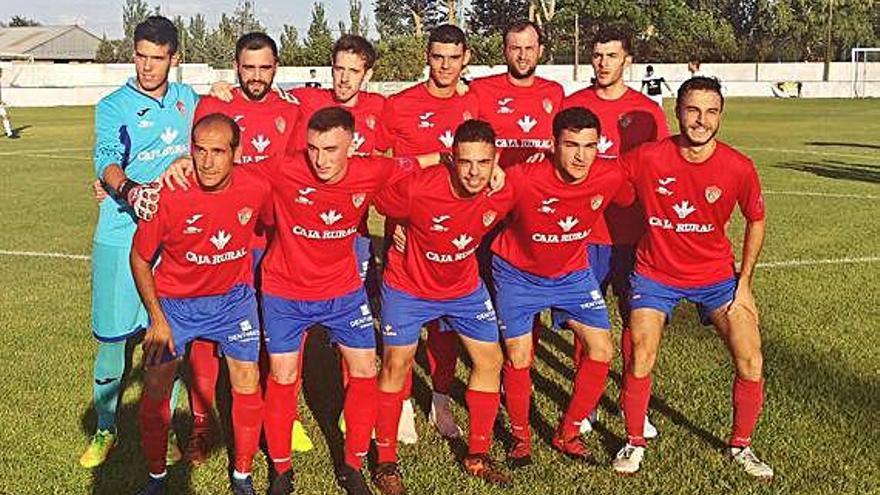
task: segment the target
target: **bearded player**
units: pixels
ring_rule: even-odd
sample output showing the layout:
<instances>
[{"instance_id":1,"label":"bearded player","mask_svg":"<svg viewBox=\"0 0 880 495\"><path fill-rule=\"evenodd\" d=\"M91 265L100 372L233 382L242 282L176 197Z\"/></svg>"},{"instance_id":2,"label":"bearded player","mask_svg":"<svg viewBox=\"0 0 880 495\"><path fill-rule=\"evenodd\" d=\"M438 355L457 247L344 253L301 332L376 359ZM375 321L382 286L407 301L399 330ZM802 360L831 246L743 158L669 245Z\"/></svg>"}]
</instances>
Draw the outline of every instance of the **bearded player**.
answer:
<instances>
[{"instance_id":1,"label":"bearded player","mask_svg":"<svg viewBox=\"0 0 880 495\"><path fill-rule=\"evenodd\" d=\"M258 217L271 218L271 186L259 175L248 168L232 167L239 152L239 129L232 119L220 114L211 114L199 120L194 127L192 148L197 184L189 191L164 191L155 219L138 225L130 257L132 271L142 300L148 311L150 324L144 339L145 373L140 409L141 440L150 475L149 483L140 493L144 495L165 494L167 475L165 453L171 418L169 411L170 391L178 363L190 341L202 337L220 345L227 362L232 390L232 418L235 448L231 486L235 495L255 495L251 474L253 458L258 449L262 419L262 402L258 364L260 332L253 282L251 242ZM161 252L162 260L153 273L152 262Z\"/></svg>"},{"instance_id":2,"label":"bearded player","mask_svg":"<svg viewBox=\"0 0 880 495\"><path fill-rule=\"evenodd\" d=\"M477 96L469 92L463 95L458 90L462 71L471 58L464 31L455 26L446 24L435 28L429 36L426 54L429 71L428 80L390 97L386 103L377 140L377 149L381 151L389 150L400 156L448 151L452 148L455 130L461 123L476 116L479 110ZM433 391L429 421L435 425L441 435L448 438L459 438L462 433L452 414L449 395L454 378L458 352L458 343L453 332L440 332L438 322L430 322L428 326L427 350ZM414 422L414 410L410 399L412 382L411 376L406 382L400 429L401 440L405 443L414 443L418 440ZM386 239L397 229L393 222L385 222Z\"/></svg>"},{"instance_id":3,"label":"bearded player","mask_svg":"<svg viewBox=\"0 0 880 495\"><path fill-rule=\"evenodd\" d=\"M136 214L148 217L155 212L150 207L136 208L158 196L153 184L175 158L189 153L190 128L198 97L189 86L168 81L169 70L177 63L178 32L172 23L164 17L152 16L136 26L134 34L134 62L137 76L100 101L96 109L94 161L96 175L110 195L101 198L92 252L92 331L99 344L94 366L93 401L98 417L97 430L79 461L82 466L92 468L102 464L116 441L116 410L125 366L127 341L140 334L147 325L147 313L138 296L128 259L136 224ZM181 457L174 438L169 443L169 460L174 462Z\"/></svg>"},{"instance_id":4,"label":"bearded player","mask_svg":"<svg viewBox=\"0 0 880 495\"><path fill-rule=\"evenodd\" d=\"M383 279L381 331L384 344L383 364L380 378L379 415L376 431L378 462L373 474L373 481L383 494L399 495L407 492L397 462L397 430L403 402L406 397L405 382L410 375L422 324L441 318L447 323L443 331L460 338L473 363L465 397L469 413L468 455L462 461L466 473L497 485L508 484L508 476L496 468L488 454L492 439L492 429L499 405L500 369L503 360L494 309L487 290L479 277L475 253L483 236L494 227L512 206L512 193L506 186L492 196L488 186L497 164L494 132L487 122L470 120L458 127L455 133L453 167L437 167L417 173L384 191L377 197L376 206L380 212L403 223L408 228L405 250L390 249Z\"/></svg>"},{"instance_id":5,"label":"bearded player","mask_svg":"<svg viewBox=\"0 0 880 495\"><path fill-rule=\"evenodd\" d=\"M627 86L623 79L624 72L632 63L632 44L628 36L614 29L602 29L593 40L591 61L596 81L594 85L568 96L563 104L565 108L579 106L591 110L600 120L602 131L598 145L598 158L613 159L642 143L667 137L669 133L663 110L647 97ZM604 219L596 223L588 240L590 261L594 274L601 284L603 295L610 284L618 300L619 308L624 324L621 336L621 348L623 367L629 362L631 345L628 318L629 309L626 303L629 291L629 276L633 269L635 247L643 232L641 211L638 205L623 208L611 205L606 212ZM646 436L651 439L658 434L653 425L646 423ZM581 357L580 341L575 339L575 362ZM591 431L591 422L587 420L581 422L581 432ZM590 417L595 422L595 413Z\"/></svg>"},{"instance_id":6,"label":"bearded player","mask_svg":"<svg viewBox=\"0 0 880 495\"><path fill-rule=\"evenodd\" d=\"M644 419L651 393L651 374L658 352L662 331L679 300L685 299L696 304L703 324L713 324L729 349L735 368L732 390L733 422L727 454L751 476L763 479L773 478L773 469L758 458L751 448L751 438L763 405L763 361L757 309L752 289L754 271L765 237L765 209L758 176L752 160L715 138L721 123L724 101L720 84L713 78L697 77L684 82L678 91L676 110L680 134L655 143L645 144L624 156L623 162L645 211L647 231L638 248L631 295L632 360L623 379L622 404L625 414L627 443L618 453L613 463L614 470L625 475L639 472L645 453ZM733 210L737 205L746 219L740 270L735 272L733 249L726 233Z\"/></svg>"},{"instance_id":7,"label":"bearded player","mask_svg":"<svg viewBox=\"0 0 880 495\"><path fill-rule=\"evenodd\" d=\"M241 150L236 159L239 165L258 163L275 154L284 153L300 117L300 109L297 105L280 97L278 93L271 91L278 64L277 46L272 38L261 32L251 32L240 37L236 44L234 65L238 81L238 88L230 89L229 102L210 96L201 99L196 109L196 120L213 113L219 113L229 116L239 125L241 136ZM201 464L206 460L210 447L210 421L219 369L218 345L211 341L196 338L189 349L189 360L192 376L190 403L193 416L193 428L185 450L186 459L195 464ZM253 250L254 272L258 273L259 265L266 247L266 228L257 222L257 231L253 237ZM298 421L294 428L293 443L296 450L304 451L312 449L312 443ZM258 279L256 288L259 292Z\"/></svg>"}]
</instances>

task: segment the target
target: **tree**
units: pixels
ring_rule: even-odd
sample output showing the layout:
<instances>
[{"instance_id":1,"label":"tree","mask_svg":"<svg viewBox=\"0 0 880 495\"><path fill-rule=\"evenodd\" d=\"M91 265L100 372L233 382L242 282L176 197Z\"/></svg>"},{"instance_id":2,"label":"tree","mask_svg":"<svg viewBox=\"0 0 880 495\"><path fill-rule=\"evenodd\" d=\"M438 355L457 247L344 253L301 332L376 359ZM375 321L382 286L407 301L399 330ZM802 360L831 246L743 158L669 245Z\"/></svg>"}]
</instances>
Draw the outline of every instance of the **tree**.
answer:
<instances>
[{"instance_id":1,"label":"tree","mask_svg":"<svg viewBox=\"0 0 880 495\"><path fill-rule=\"evenodd\" d=\"M316 2L313 7L312 12L312 16L307 38L304 44L304 50L303 65L321 66L329 64L334 40L327 22L324 5L320 2Z\"/></svg>"},{"instance_id":2,"label":"tree","mask_svg":"<svg viewBox=\"0 0 880 495\"><path fill-rule=\"evenodd\" d=\"M105 34L98 46L95 57L95 61L99 63L113 63L117 62L118 53L117 52L120 44L120 40L108 40Z\"/></svg>"},{"instance_id":3,"label":"tree","mask_svg":"<svg viewBox=\"0 0 880 495\"><path fill-rule=\"evenodd\" d=\"M387 37L380 40L377 47L379 57L374 72L373 81L409 81L421 78L425 67L425 38L405 34L400 36Z\"/></svg>"},{"instance_id":4,"label":"tree","mask_svg":"<svg viewBox=\"0 0 880 495\"><path fill-rule=\"evenodd\" d=\"M398 0L376 0L374 14L376 25L380 38L384 39L412 32L411 18L409 13L409 9L405 2Z\"/></svg>"},{"instance_id":5,"label":"tree","mask_svg":"<svg viewBox=\"0 0 880 495\"><path fill-rule=\"evenodd\" d=\"M279 57L280 65L288 66L301 65L303 56L303 48L300 43L297 30L293 25L283 24L282 31L280 38Z\"/></svg>"},{"instance_id":6,"label":"tree","mask_svg":"<svg viewBox=\"0 0 880 495\"><path fill-rule=\"evenodd\" d=\"M198 14L190 18L187 30L187 39L188 43L186 49L189 63L206 63L208 59L209 38L210 34L208 30L205 18L203 14Z\"/></svg>"},{"instance_id":7,"label":"tree","mask_svg":"<svg viewBox=\"0 0 880 495\"><path fill-rule=\"evenodd\" d=\"M471 0L471 7L468 12L468 27L471 32L481 35L488 35L494 33L502 33L511 22L529 17L528 16L529 4L528 0Z\"/></svg>"},{"instance_id":8,"label":"tree","mask_svg":"<svg viewBox=\"0 0 880 495\"><path fill-rule=\"evenodd\" d=\"M135 29L138 24L142 22L152 13L149 4L144 0L126 0L123 9L122 15L124 36L120 43L117 58L117 62L130 62L134 48L133 38ZM155 12L159 12L157 7Z\"/></svg>"},{"instance_id":9,"label":"tree","mask_svg":"<svg viewBox=\"0 0 880 495\"><path fill-rule=\"evenodd\" d=\"M369 21L366 12L363 11L363 4L362 0L349 0L349 27L346 29L344 21L340 21L340 34L345 34L345 33L367 37L369 28Z\"/></svg>"},{"instance_id":10,"label":"tree","mask_svg":"<svg viewBox=\"0 0 880 495\"><path fill-rule=\"evenodd\" d=\"M33 19L24 16L16 15L11 17L7 25L9 27L25 27L40 26L42 24Z\"/></svg>"}]
</instances>

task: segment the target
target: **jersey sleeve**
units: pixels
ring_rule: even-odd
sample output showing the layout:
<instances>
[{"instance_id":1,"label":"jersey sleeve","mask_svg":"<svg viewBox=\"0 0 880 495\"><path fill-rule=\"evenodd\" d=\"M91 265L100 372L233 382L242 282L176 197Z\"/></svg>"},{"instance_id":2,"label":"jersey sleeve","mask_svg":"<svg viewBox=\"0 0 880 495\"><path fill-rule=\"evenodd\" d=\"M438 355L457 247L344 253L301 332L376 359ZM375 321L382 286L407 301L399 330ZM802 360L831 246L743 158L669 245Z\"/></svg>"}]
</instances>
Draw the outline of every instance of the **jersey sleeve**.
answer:
<instances>
[{"instance_id":1,"label":"jersey sleeve","mask_svg":"<svg viewBox=\"0 0 880 495\"><path fill-rule=\"evenodd\" d=\"M394 98L389 98L385 100L382 112L381 117L376 130L376 149L382 152L395 149L396 141L394 130L390 125L395 121L394 110L395 102Z\"/></svg>"},{"instance_id":2,"label":"jersey sleeve","mask_svg":"<svg viewBox=\"0 0 880 495\"><path fill-rule=\"evenodd\" d=\"M628 175L623 168L621 159L618 159L614 165L616 169L616 176L618 179L619 186L612 198L612 203L618 206L625 207L632 205L636 200L635 189L633 183L629 180Z\"/></svg>"},{"instance_id":3,"label":"jersey sleeve","mask_svg":"<svg viewBox=\"0 0 880 495\"><path fill-rule=\"evenodd\" d=\"M104 172L109 165L116 164L125 169L131 149L131 137L126 125L122 111L115 102L105 99L97 105L95 117L95 141L93 157L96 177L102 180Z\"/></svg>"},{"instance_id":4,"label":"jersey sleeve","mask_svg":"<svg viewBox=\"0 0 880 495\"><path fill-rule=\"evenodd\" d=\"M392 184L387 185L381 189L374 199L374 204L379 212L385 216L400 220L405 220L410 210L411 193L413 188L414 176L412 174L407 177Z\"/></svg>"},{"instance_id":5,"label":"jersey sleeve","mask_svg":"<svg viewBox=\"0 0 880 495\"><path fill-rule=\"evenodd\" d=\"M655 105L652 109L652 114L656 124L656 132L655 141L660 141L670 136L669 128L663 108L659 105Z\"/></svg>"},{"instance_id":6,"label":"jersey sleeve","mask_svg":"<svg viewBox=\"0 0 880 495\"><path fill-rule=\"evenodd\" d=\"M418 159L410 157L373 157L372 159L377 161L383 169L383 174L384 180L382 183L387 186L393 185L409 176L415 171L420 169Z\"/></svg>"},{"instance_id":7,"label":"jersey sleeve","mask_svg":"<svg viewBox=\"0 0 880 495\"><path fill-rule=\"evenodd\" d=\"M765 219L765 208L761 185L754 165L749 159L746 171L743 177L739 193L737 199L741 212L748 221L759 221Z\"/></svg>"},{"instance_id":8,"label":"jersey sleeve","mask_svg":"<svg viewBox=\"0 0 880 495\"><path fill-rule=\"evenodd\" d=\"M163 206L163 202L169 201L169 198L160 199L159 209L155 217L150 222L142 221L138 222L136 231L133 240L132 247L142 259L148 261L152 260L159 249L161 245L168 217L167 207Z\"/></svg>"}]
</instances>

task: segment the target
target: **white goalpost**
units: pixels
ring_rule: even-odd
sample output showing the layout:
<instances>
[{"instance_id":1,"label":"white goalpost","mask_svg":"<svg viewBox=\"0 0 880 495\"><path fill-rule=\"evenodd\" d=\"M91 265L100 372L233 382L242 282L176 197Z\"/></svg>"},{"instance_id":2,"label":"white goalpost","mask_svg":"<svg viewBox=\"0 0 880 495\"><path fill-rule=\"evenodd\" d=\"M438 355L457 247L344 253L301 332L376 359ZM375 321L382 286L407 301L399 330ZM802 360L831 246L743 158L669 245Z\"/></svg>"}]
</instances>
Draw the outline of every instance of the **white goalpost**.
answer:
<instances>
[{"instance_id":1,"label":"white goalpost","mask_svg":"<svg viewBox=\"0 0 880 495\"><path fill-rule=\"evenodd\" d=\"M869 80L880 79L879 71L870 68L869 62L876 62L880 63L880 48L851 48L851 55L852 77L852 98L863 98L867 96L867 83Z\"/></svg>"}]
</instances>

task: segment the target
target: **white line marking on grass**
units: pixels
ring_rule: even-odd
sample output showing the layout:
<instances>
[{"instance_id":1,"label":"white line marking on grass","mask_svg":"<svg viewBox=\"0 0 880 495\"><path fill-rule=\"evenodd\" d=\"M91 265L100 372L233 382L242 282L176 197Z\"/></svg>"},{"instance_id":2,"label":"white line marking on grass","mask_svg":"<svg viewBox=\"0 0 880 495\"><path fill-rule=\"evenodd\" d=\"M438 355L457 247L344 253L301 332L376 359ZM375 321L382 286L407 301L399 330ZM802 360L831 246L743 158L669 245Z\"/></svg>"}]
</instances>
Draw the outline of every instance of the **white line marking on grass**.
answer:
<instances>
[{"instance_id":1,"label":"white line marking on grass","mask_svg":"<svg viewBox=\"0 0 880 495\"><path fill-rule=\"evenodd\" d=\"M880 256L867 256L869 257L845 258L836 258L809 260L793 260L773 261L761 262L756 265L760 268L772 268L797 267L823 265L856 264L863 264L880 262Z\"/></svg>"},{"instance_id":2,"label":"white line marking on grass","mask_svg":"<svg viewBox=\"0 0 880 495\"><path fill-rule=\"evenodd\" d=\"M42 257L57 258L79 260L90 260L90 256L84 255L64 253L46 252L24 251L20 251L0 250L0 255L26 257Z\"/></svg>"},{"instance_id":3,"label":"white line marking on grass","mask_svg":"<svg viewBox=\"0 0 880 495\"><path fill-rule=\"evenodd\" d=\"M797 191L775 190L766 190L762 193L772 195L783 195L798 196L815 197L838 198L863 199L872 200L876 200L880 199L880 196L867 194L853 194L837 193L817 192Z\"/></svg>"},{"instance_id":4,"label":"white line marking on grass","mask_svg":"<svg viewBox=\"0 0 880 495\"><path fill-rule=\"evenodd\" d=\"M25 155L33 153L46 154L46 153L65 152L92 151L92 148L58 148L54 149L33 149L17 150L5 152L0 152L0 156L4 156Z\"/></svg>"},{"instance_id":5,"label":"white line marking on grass","mask_svg":"<svg viewBox=\"0 0 880 495\"><path fill-rule=\"evenodd\" d=\"M37 158L47 160L63 160L86 161L92 161L92 158L88 156L60 155L48 154L41 154L34 153L30 154L22 154L12 155L9 159L10 161L17 158Z\"/></svg>"},{"instance_id":6,"label":"white line marking on grass","mask_svg":"<svg viewBox=\"0 0 880 495\"><path fill-rule=\"evenodd\" d=\"M813 155L833 157L847 157L864 159L878 156L878 153L864 153L860 154L856 153L848 153L830 152L810 150L794 149L764 148L765 147L739 147L738 149L746 151L799 154Z\"/></svg>"}]
</instances>

